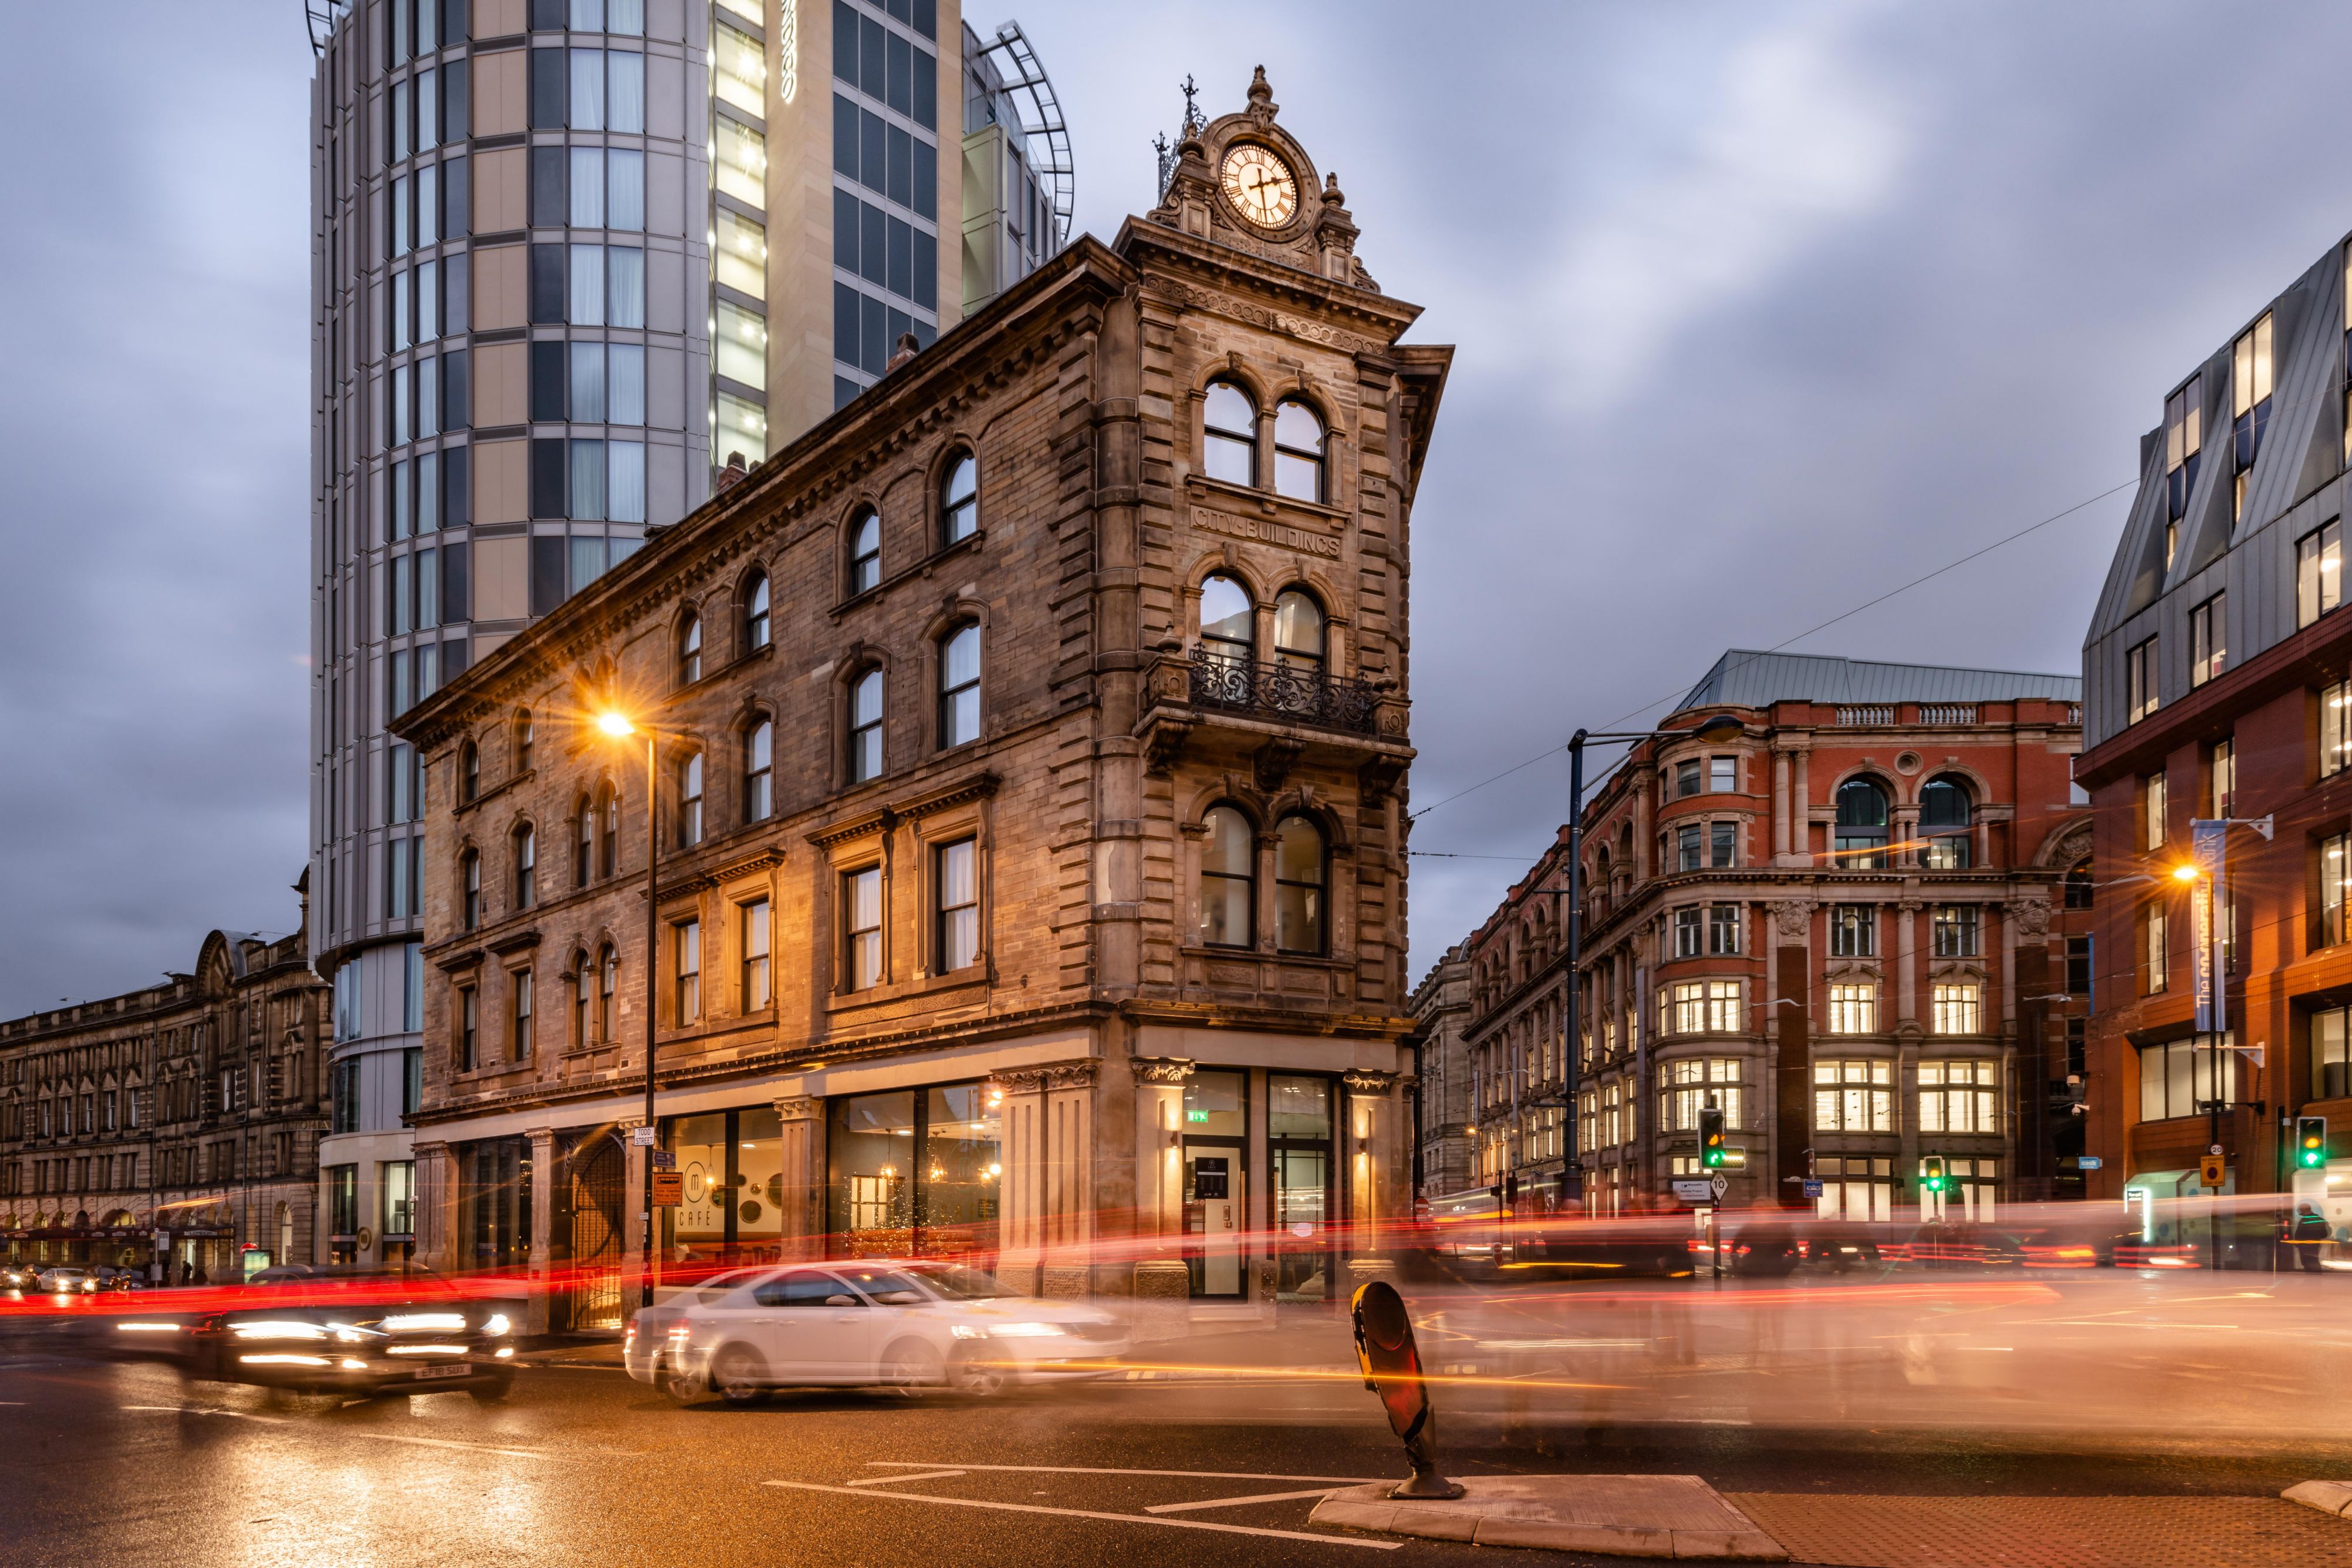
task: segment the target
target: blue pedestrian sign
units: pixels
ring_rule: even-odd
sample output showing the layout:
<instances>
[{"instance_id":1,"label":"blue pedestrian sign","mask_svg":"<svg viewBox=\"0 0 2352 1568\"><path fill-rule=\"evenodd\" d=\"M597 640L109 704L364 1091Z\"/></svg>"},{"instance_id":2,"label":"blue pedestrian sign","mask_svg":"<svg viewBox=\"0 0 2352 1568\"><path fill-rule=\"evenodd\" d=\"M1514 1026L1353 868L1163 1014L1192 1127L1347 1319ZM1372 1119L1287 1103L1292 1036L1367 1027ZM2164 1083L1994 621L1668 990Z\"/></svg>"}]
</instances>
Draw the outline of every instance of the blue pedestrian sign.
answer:
<instances>
[{"instance_id":1,"label":"blue pedestrian sign","mask_svg":"<svg viewBox=\"0 0 2352 1568\"><path fill-rule=\"evenodd\" d=\"M1818 1179L1805 1179L1802 1184L1802 1196L1807 1199L1818 1199L1822 1196L1823 1183Z\"/></svg>"}]
</instances>

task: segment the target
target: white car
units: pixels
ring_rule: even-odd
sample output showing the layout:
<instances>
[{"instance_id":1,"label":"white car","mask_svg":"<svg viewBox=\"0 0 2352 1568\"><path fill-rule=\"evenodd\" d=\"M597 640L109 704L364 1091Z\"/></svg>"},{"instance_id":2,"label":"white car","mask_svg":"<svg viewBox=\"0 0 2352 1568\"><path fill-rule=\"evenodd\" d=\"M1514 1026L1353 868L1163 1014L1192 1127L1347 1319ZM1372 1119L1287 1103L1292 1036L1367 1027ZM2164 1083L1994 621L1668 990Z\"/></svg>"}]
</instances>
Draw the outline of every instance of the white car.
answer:
<instances>
[{"instance_id":1,"label":"white car","mask_svg":"<svg viewBox=\"0 0 2352 1568\"><path fill-rule=\"evenodd\" d=\"M96 1275L86 1268L59 1266L44 1270L36 1276L37 1287L42 1292L57 1294L92 1293L100 1290L100 1281Z\"/></svg>"},{"instance_id":2,"label":"white car","mask_svg":"<svg viewBox=\"0 0 2352 1568\"><path fill-rule=\"evenodd\" d=\"M684 1403L713 1392L732 1405L755 1403L778 1387L889 1385L914 1392L937 1386L982 1396L1013 1385L1101 1375L1129 1347L1131 1331L1113 1313L1083 1302L1036 1299L1011 1293L980 1270L935 1260L866 1260L740 1270L714 1278L633 1316L625 1337L624 1362L632 1377L661 1387Z\"/></svg>"}]
</instances>

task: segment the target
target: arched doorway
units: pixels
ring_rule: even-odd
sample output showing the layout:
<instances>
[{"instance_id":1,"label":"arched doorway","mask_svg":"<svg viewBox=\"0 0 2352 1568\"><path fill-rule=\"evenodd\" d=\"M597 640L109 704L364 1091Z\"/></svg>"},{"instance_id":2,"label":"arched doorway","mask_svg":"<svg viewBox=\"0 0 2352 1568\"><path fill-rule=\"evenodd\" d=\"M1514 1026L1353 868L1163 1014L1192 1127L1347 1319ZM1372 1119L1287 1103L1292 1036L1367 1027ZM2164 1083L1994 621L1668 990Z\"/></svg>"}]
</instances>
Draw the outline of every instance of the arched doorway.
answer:
<instances>
[{"instance_id":1,"label":"arched doorway","mask_svg":"<svg viewBox=\"0 0 2352 1568\"><path fill-rule=\"evenodd\" d=\"M617 1330L623 1323L621 1267L625 1236L625 1158L614 1130L601 1128L566 1139L560 1187L562 1212L551 1230L553 1239L566 1249L570 1289L560 1298L568 1301L568 1328L574 1332Z\"/></svg>"}]
</instances>

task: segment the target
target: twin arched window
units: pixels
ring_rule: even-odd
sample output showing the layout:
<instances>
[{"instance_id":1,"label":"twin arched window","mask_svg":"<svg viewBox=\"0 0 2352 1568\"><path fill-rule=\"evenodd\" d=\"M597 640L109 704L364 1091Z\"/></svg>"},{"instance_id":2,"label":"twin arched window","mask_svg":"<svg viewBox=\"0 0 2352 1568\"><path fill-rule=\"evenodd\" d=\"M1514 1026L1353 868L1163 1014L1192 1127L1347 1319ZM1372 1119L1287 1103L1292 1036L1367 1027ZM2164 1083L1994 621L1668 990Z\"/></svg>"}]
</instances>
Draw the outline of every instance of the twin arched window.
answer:
<instances>
[{"instance_id":1,"label":"twin arched window","mask_svg":"<svg viewBox=\"0 0 2352 1568\"><path fill-rule=\"evenodd\" d=\"M604 1042L613 1040L618 963L616 947L608 943L601 947L598 959L596 981L596 999L593 1017L596 1039Z\"/></svg>"},{"instance_id":2,"label":"twin arched window","mask_svg":"<svg viewBox=\"0 0 2352 1568\"><path fill-rule=\"evenodd\" d=\"M978 526L977 507L977 467L975 456L969 451L960 451L951 461L942 482L940 501L942 545L951 545L976 533Z\"/></svg>"},{"instance_id":3,"label":"twin arched window","mask_svg":"<svg viewBox=\"0 0 2352 1568\"><path fill-rule=\"evenodd\" d=\"M1920 835L1926 841L1921 862L1930 870L1967 869L1972 862L1972 796L1965 781L1947 774L1930 780L1920 791Z\"/></svg>"},{"instance_id":4,"label":"twin arched window","mask_svg":"<svg viewBox=\"0 0 2352 1568\"><path fill-rule=\"evenodd\" d=\"M1249 486L1260 486L1258 410L1249 394L1232 381L1217 381L1208 385L1203 401L1203 469L1210 478ZM1322 420L1305 401L1292 397L1276 404L1274 424L1273 488L1279 495L1317 504L1326 500L1325 468L1327 433Z\"/></svg>"},{"instance_id":5,"label":"twin arched window","mask_svg":"<svg viewBox=\"0 0 2352 1568\"><path fill-rule=\"evenodd\" d=\"M764 571L756 571L746 585L742 598L743 612L741 649L746 654L769 646L771 637L770 582Z\"/></svg>"},{"instance_id":6,"label":"twin arched window","mask_svg":"<svg viewBox=\"0 0 2352 1568\"><path fill-rule=\"evenodd\" d=\"M848 591L852 597L878 587L881 574L881 533L878 514L869 509L861 513L852 523Z\"/></svg>"},{"instance_id":7,"label":"twin arched window","mask_svg":"<svg viewBox=\"0 0 2352 1568\"><path fill-rule=\"evenodd\" d=\"M767 820L772 808L772 721L761 716L746 728L744 743L744 817L747 823Z\"/></svg>"},{"instance_id":8,"label":"twin arched window","mask_svg":"<svg viewBox=\"0 0 2352 1568\"><path fill-rule=\"evenodd\" d=\"M863 783L881 776L883 768L884 674L880 666L870 666L854 676L849 690L847 775L850 784Z\"/></svg>"},{"instance_id":9,"label":"twin arched window","mask_svg":"<svg viewBox=\"0 0 2352 1568\"><path fill-rule=\"evenodd\" d=\"M692 685L701 679L703 671L702 650L702 629L698 615L689 612L680 622L677 636L676 663L676 684L681 687Z\"/></svg>"},{"instance_id":10,"label":"twin arched window","mask_svg":"<svg viewBox=\"0 0 2352 1568\"><path fill-rule=\"evenodd\" d=\"M678 842L681 848L691 848L702 841L704 830L704 759L700 751L690 751L679 759L675 768L677 808Z\"/></svg>"},{"instance_id":11,"label":"twin arched window","mask_svg":"<svg viewBox=\"0 0 2352 1568\"><path fill-rule=\"evenodd\" d=\"M1887 862L1886 851L1890 818L1888 798L1883 787L1871 779L1860 778L1848 780L1838 788L1832 848L1839 865L1846 869L1884 869Z\"/></svg>"},{"instance_id":12,"label":"twin arched window","mask_svg":"<svg viewBox=\"0 0 2352 1568\"><path fill-rule=\"evenodd\" d=\"M1218 572L1202 580L1200 623L1203 654L1237 664L1255 662L1255 610L1248 591L1233 576ZM1325 616L1318 601L1304 590L1292 588L1276 594L1274 616L1274 663L1291 668L1321 669L1325 662L1327 638Z\"/></svg>"},{"instance_id":13,"label":"twin arched window","mask_svg":"<svg viewBox=\"0 0 2352 1568\"><path fill-rule=\"evenodd\" d=\"M965 622L950 630L941 640L939 648L939 743L942 749L978 740L981 731L981 680L982 665L981 628L974 622Z\"/></svg>"},{"instance_id":14,"label":"twin arched window","mask_svg":"<svg viewBox=\"0 0 2352 1568\"><path fill-rule=\"evenodd\" d=\"M1255 835L1248 817L1235 806L1213 807L1203 819L1207 832L1202 857L1201 889L1203 944L1213 946L1247 948L1255 946L1258 865ZM1276 952L1318 956L1328 950L1328 847L1321 829L1308 817L1293 813L1277 822L1273 845L1274 933Z\"/></svg>"}]
</instances>

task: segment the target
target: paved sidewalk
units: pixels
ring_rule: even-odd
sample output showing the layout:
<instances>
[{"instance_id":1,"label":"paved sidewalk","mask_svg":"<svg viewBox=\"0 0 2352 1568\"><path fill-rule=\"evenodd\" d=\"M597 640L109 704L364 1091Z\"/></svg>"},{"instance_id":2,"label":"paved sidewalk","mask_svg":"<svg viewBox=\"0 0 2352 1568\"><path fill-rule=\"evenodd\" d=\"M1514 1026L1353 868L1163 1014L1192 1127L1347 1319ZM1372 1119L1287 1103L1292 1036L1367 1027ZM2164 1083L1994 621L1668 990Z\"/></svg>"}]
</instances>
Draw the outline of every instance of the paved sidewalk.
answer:
<instances>
[{"instance_id":1,"label":"paved sidewalk","mask_svg":"<svg viewBox=\"0 0 2352 1568\"><path fill-rule=\"evenodd\" d=\"M1726 1498L1784 1545L1793 1562L1833 1568L2260 1568L2273 1564L2352 1568L2352 1523L2276 1498L2048 1497L1979 1498L1727 1493Z\"/></svg>"}]
</instances>

